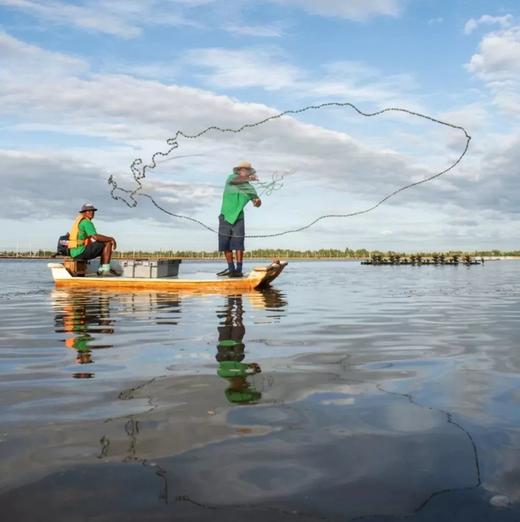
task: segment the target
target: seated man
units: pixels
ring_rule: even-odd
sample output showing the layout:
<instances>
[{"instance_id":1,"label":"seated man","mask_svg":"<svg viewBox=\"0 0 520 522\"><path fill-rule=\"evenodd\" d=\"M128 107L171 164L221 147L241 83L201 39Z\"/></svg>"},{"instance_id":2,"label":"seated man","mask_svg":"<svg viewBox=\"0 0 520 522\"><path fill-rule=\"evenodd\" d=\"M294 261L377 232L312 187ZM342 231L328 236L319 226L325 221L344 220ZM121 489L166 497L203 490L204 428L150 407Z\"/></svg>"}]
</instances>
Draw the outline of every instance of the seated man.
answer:
<instances>
[{"instance_id":1,"label":"seated man","mask_svg":"<svg viewBox=\"0 0 520 522\"><path fill-rule=\"evenodd\" d=\"M112 237L98 234L92 221L94 214L97 210L92 203L85 203L82 207L72 226L69 236L68 246L70 255L75 259L82 260L89 260L101 256L101 263L97 275L117 275L110 267L110 263L112 252L116 247L116 240Z\"/></svg>"}]
</instances>

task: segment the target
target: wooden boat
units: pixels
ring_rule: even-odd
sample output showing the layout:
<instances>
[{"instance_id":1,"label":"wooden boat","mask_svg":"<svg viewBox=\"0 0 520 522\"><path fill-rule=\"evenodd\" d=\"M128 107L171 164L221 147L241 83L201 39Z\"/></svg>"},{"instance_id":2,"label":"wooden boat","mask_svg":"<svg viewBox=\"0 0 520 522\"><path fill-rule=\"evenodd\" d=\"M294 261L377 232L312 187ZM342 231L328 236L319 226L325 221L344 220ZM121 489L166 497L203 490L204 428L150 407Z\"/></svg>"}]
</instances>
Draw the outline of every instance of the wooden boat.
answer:
<instances>
[{"instance_id":1,"label":"wooden boat","mask_svg":"<svg viewBox=\"0 0 520 522\"><path fill-rule=\"evenodd\" d=\"M63 263L49 263L48 266L51 270L56 287L96 288L102 288L122 290L166 290L208 293L214 292L245 291L264 288L270 285L272 281L278 277L288 263L284 261L276 261L266 266L253 268L250 273L240 278L221 277L217 278L187 279L172 277L149 278L116 276L112 277L98 277L95 272L88 272L82 276L73 276L65 267Z\"/></svg>"}]
</instances>

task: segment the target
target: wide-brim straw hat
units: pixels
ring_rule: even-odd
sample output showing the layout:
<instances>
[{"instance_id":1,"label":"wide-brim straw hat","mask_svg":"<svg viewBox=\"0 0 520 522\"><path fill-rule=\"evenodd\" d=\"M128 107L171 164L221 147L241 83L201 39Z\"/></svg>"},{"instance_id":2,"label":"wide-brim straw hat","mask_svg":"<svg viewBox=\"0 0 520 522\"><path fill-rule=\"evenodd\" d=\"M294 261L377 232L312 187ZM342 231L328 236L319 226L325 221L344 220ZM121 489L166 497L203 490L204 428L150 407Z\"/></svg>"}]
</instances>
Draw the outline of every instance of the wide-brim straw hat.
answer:
<instances>
[{"instance_id":1,"label":"wide-brim straw hat","mask_svg":"<svg viewBox=\"0 0 520 522\"><path fill-rule=\"evenodd\" d=\"M235 171L237 171L241 169L247 169L254 173L257 171L253 168L251 163L246 161L241 161L237 166L232 169Z\"/></svg>"}]
</instances>

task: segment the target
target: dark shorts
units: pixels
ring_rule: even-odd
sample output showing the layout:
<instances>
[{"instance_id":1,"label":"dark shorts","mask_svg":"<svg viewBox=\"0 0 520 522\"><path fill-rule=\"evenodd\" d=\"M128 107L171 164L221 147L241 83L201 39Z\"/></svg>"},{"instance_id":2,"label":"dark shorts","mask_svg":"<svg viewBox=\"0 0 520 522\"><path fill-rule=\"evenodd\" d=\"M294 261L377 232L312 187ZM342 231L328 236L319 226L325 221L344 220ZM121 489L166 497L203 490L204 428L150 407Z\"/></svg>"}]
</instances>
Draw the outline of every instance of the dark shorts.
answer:
<instances>
[{"instance_id":1,"label":"dark shorts","mask_svg":"<svg viewBox=\"0 0 520 522\"><path fill-rule=\"evenodd\" d=\"M219 251L224 251L237 250L244 251L244 243L245 227L244 218L240 218L233 224L228 223L221 214L219 217Z\"/></svg>"},{"instance_id":2,"label":"dark shorts","mask_svg":"<svg viewBox=\"0 0 520 522\"><path fill-rule=\"evenodd\" d=\"M100 256L104 248L104 243L97 241L87 245L84 251L73 259L89 260Z\"/></svg>"}]
</instances>

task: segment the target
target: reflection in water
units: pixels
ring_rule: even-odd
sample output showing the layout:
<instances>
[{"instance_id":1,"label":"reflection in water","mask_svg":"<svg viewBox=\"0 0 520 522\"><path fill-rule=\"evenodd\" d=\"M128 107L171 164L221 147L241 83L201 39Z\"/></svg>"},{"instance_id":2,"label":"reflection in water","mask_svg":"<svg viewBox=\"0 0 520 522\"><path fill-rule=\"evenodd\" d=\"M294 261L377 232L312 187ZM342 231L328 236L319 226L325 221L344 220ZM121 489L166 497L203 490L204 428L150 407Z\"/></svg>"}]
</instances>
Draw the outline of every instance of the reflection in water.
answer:
<instances>
[{"instance_id":1,"label":"reflection in water","mask_svg":"<svg viewBox=\"0 0 520 522\"><path fill-rule=\"evenodd\" d=\"M260 400L262 395L250 377L261 372L259 364L255 362L243 362L245 355L245 346L243 339L245 334L243 298L241 294L227 295L224 309L217 310L217 317L221 320L218 327L218 339L216 360L220 363L216 374L228 381L229 385L224 394L230 403L241 404L255 403ZM270 288L263 291L248 295L253 306L261 307L267 310L276 309L282 309L287 303L283 298L281 293L274 289Z\"/></svg>"},{"instance_id":2,"label":"reflection in water","mask_svg":"<svg viewBox=\"0 0 520 522\"><path fill-rule=\"evenodd\" d=\"M178 294L166 293L128 293L120 294L71 289L67 290L54 290L53 295L53 306L55 313L55 332L60 333L66 333L67 337L63 341L66 347L76 352L75 362L82 365L94 363L93 350L113 348L113 344L99 341L101 336L115 333L113 316L118 314L111 313L111 305L115 304L118 310L136 317L144 315L146 319L151 319L158 325L178 325L178 320L176 316L180 311L180 300ZM73 378L93 378L95 373L91 371L73 372Z\"/></svg>"},{"instance_id":3,"label":"reflection in water","mask_svg":"<svg viewBox=\"0 0 520 522\"><path fill-rule=\"evenodd\" d=\"M55 316L55 332L65 332L71 336L64 338L64 343L67 348L77 351L75 360L77 364L90 364L94 362L92 358L92 349L112 348L112 344L102 344L96 341L95 333L114 334L109 311L109 297L105 294L89 294L81 292L55 292L54 307L56 311ZM96 374L86 371L72 373L74 378L92 378Z\"/></svg>"},{"instance_id":4,"label":"reflection in water","mask_svg":"<svg viewBox=\"0 0 520 522\"><path fill-rule=\"evenodd\" d=\"M247 295L251 303L254 307L263 309L267 311L276 311L278 317L285 315L287 303L285 296L280 290L273 288L267 288Z\"/></svg>"},{"instance_id":5,"label":"reflection in water","mask_svg":"<svg viewBox=\"0 0 520 522\"><path fill-rule=\"evenodd\" d=\"M518 397L516 353L509 348L518 340L518 317L500 301L497 313L488 315L489 302L480 316L473 301L469 307L488 337L481 341L474 325L469 331L463 306L439 303L439 317L424 303L417 312L417 300L382 306L376 286L369 287L374 296L358 293L355 300L322 293L318 305L309 300L309 287L292 287L290 316L286 317L285 303L279 292L182 298L182 317L175 296L93 295L70 292L57 296L49 327L63 334L48 335L49 321L31 333L47 336L49 359L43 367L41 349L32 367L23 361L27 375L66 387L70 409L77 408L77 397L91 399L98 420L90 421L91 410L64 423L64 403L60 396L48 409L53 417L42 416L48 392L35 381L25 410L12 408L11 417L43 419L37 429L28 430L25 423L3 443L8 458L4 475L18 474L26 484L0 496L4 514L10 520L34 520L42 512L57 520L79 509L86 518L175 520L302 519L415 520L477 520L512 521L519 511L504 506L515 501L518 411L513 406ZM61 364L64 354L96 372L96 386L48 379L49 369ZM281 363L269 388L263 386L280 356L287 357L299 350L288 372ZM3 392L12 394L10 403L23 403L11 382L6 382ZM29 484L36 463L43 461L42 480ZM95 352L104 342L116 346L111 351ZM33 516L16 516L21 508ZM172 374L162 378L170 364ZM62 423L44 422L51 418Z\"/></svg>"},{"instance_id":6,"label":"reflection in water","mask_svg":"<svg viewBox=\"0 0 520 522\"><path fill-rule=\"evenodd\" d=\"M260 366L256 363L246 363L242 362L245 356L243 338L245 334L245 328L243 322L243 304L241 295L233 296L226 297L227 301L224 313L218 310L217 315L221 320L218 330L218 339L216 360L220 363L216 374L230 382L225 392L226 398L233 403L244 404L258 401L261 397L261 393L255 389L254 385L248 381L248 376L261 372Z\"/></svg>"},{"instance_id":7,"label":"reflection in water","mask_svg":"<svg viewBox=\"0 0 520 522\"><path fill-rule=\"evenodd\" d=\"M84 364L93 363L92 350L99 348L109 348L113 345L100 344L99 334L116 334L112 317L116 317L123 311L133 317L144 317L151 320L156 324L179 324L179 316L162 315L154 312L179 313L181 301L178 294L136 293L120 294L108 293L94 294L77 291L55 292L54 300L56 331L71 334L64 340L66 347L76 350L76 362ZM287 303L280 291L268 289L261 292L225 296L225 307L216 309L219 320L217 352L216 358L219 363L217 374L228 381L229 385L225 392L226 399L233 404L257 403L262 395L250 380L252 376L262 371L256 362L244 363L245 351L244 301L254 308L278 312L270 317L278 319ZM116 457L123 463L139 463L160 479L157 497L162 503L168 504L168 471L158 463L148 460L146 442L151 433L141 415L131 414L120 419L124 442L122 446L109 435L104 433L98 440L100 447L97 457L100 461ZM155 378L136 386L122 391L117 395L120 400L134 399L136 391L149 386ZM75 378L86 377L85 373L74 373ZM151 408L145 414L155 411L155 405L151 403ZM88 375L93 378L94 373Z\"/></svg>"}]
</instances>

